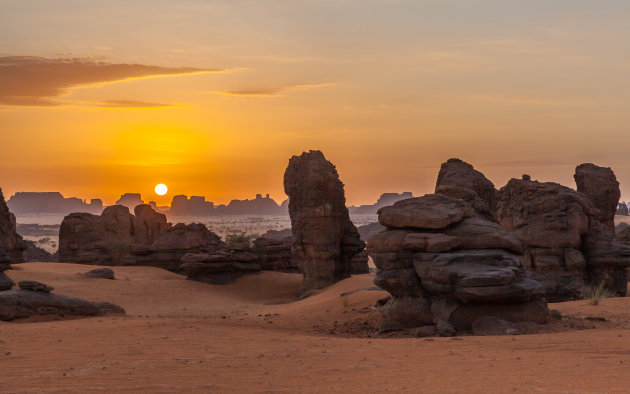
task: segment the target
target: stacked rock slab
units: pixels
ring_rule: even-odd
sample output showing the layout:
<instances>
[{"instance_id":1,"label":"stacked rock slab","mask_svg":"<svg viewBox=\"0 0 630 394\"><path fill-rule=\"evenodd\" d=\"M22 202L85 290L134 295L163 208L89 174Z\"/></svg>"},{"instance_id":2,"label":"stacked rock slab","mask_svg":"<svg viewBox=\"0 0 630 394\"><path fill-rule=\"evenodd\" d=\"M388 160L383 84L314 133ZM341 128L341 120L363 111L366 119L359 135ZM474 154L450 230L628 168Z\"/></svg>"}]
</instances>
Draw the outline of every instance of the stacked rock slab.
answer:
<instances>
[{"instance_id":1,"label":"stacked rock slab","mask_svg":"<svg viewBox=\"0 0 630 394\"><path fill-rule=\"evenodd\" d=\"M258 238L253 241L253 250L259 256L259 260L262 270L298 273L301 272L296 259L291 252L293 235L290 228L285 230L270 230L263 234Z\"/></svg>"},{"instance_id":2,"label":"stacked rock slab","mask_svg":"<svg viewBox=\"0 0 630 394\"><path fill-rule=\"evenodd\" d=\"M379 222L388 229L373 236L368 240L368 250L378 269L374 283L389 292L393 297L383 307L382 329L397 329L436 325L441 332L448 332L451 326L458 330L470 330L476 321L488 316L511 322L527 322L546 323L548 313L541 284L533 279L532 275L521 267L519 255L524 250L521 242L514 234L486 218L488 211L479 212L466 200L437 193L401 201L379 210Z\"/></svg>"},{"instance_id":3,"label":"stacked rock slab","mask_svg":"<svg viewBox=\"0 0 630 394\"><path fill-rule=\"evenodd\" d=\"M301 292L305 294L311 290L320 289L350 276L352 271L352 258L364 249L365 245L361 240L356 228L349 218L348 210L345 205L345 198L343 185L333 164L326 160L321 151L308 151L299 156L293 156L290 160L284 176L284 189L289 198L289 212L292 226L293 242L293 254L302 268L304 274Z\"/></svg>"},{"instance_id":4,"label":"stacked rock slab","mask_svg":"<svg viewBox=\"0 0 630 394\"><path fill-rule=\"evenodd\" d=\"M213 284L223 284L228 283L245 274L259 272L261 268L258 255L252 252L250 246L244 243L222 246L222 247L212 251L193 253L188 253L181 258L182 264L179 270L186 274L188 279L200 281Z\"/></svg>"},{"instance_id":5,"label":"stacked rock slab","mask_svg":"<svg viewBox=\"0 0 630 394\"><path fill-rule=\"evenodd\" d=\"M0 188L0 250L3 250L9 257L12 263L19 263L24 261L23 254L27 247L26 243L16 231L16 217L9 210L1 190Z\"/></svg>"},{"instance_id":6,"label":"stacked rock slab","mask_svg":"<svg viewBox=\"0 0 630 394\"><path fill-rule=\"evenodd\" d=\"M599 194L595 191L586 189L589 193L585 194L555 183L543 183L526 179L512 179L499 192L498 217L501 224L511 230L523 240L526 246L523 262L524 267L534 272L535 277L544 285L547 299L551 301L561 301L580 298L582 289L589 285L596 285L603 281L606 287L619 295L626 295L626 269L630 263L630 249L614 240L614 233L604 221L609 221L610 211L614 206L609 201L605 204L605 195L616 194L612 192ZM582 171L580 176L576 176L582 186L598 184ZM607 213L601 212L605 208L609 209ZM599 207L591 200L598 201Z\"/></svg>"},{"instance_id":7,"label":"stacked rock slab","mask_svg":"<svg viewBox=\"0 0 630 394\"><path fill-rule=\"evenodd\" d=\"M187 224L179 223L168 228L166 232L149 245L137 244L132 248L130 257L131 263L138 265L147 265L162 268L173 271L179 271L182 263L183 256L190 253L199 253L212 254L224 246L219 236L205 227L205 225L198 223Z\"/></svg>"}]
</instances>

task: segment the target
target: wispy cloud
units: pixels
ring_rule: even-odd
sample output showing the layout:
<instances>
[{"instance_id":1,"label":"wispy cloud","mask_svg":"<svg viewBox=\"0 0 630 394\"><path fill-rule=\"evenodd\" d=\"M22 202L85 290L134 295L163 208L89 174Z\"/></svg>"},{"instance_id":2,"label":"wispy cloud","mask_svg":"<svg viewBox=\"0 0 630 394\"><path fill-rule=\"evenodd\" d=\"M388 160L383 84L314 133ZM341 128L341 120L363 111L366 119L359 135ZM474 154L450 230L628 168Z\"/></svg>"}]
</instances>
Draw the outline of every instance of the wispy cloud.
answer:
<instances>
[{"instance_id":1,"label":"wispy cloud","mask_svg":"<svg viewBox=\"0 0 630 394\"><path fill-rule=\"evenodd\" d=\"M159 103L153 102L138 101L134 100L107 100L94 104L98 107L107 108L136 108L140 109L147 108L171 108L178 107L178 105L174 104Z\"/></svg>"},{"instance_id":2,"label":"wispy cloud","mask_svg":"<svg viewBox=\"0 0 630 394\"><path fill-rule=\"evenodd\" d=\"M86 86L96 86L144 78L225 72L230 70L196 68L190 67L166 67L138 64L110 63L94 57L72 58L49 58L30 56L8 56L0 58L0 106L55 106L63 104L59 99L73 89Z\"/></svg>"},{"instance_id":3,"label":"wispy cloud","mask_svg":"<svg viewBox=\"0 0 630 394\"><path fill-rule=\"evenodd\" d=\"M283 96L283 93L289 90L302 90L321 87L334 86L334 83L305 83L303 84L292 84L273 86L249 88L235 90L219 91L211 92L214 94L218 94L228 96L261 97L279 97Z\"/></svg>"}]
</instances>

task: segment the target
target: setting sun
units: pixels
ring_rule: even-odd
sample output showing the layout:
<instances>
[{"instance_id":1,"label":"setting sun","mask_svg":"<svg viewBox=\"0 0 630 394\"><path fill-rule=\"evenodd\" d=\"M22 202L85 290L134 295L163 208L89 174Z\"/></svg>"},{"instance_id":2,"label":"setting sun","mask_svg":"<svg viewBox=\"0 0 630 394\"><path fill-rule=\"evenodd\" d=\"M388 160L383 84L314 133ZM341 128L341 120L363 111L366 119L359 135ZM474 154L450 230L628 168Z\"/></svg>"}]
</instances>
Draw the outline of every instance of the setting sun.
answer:
<instances>
[{"instance_id":1,"label":"setting sun","mask_svg":"<svg viewBox=\"0 0 630 394\"><path fill-rule=\"evenodd\" d=\"M164 195L167 193L168 189L166 185L164 184L159 184L155 186L155 193L159 195Z\"/></svg>"}]
</instances>

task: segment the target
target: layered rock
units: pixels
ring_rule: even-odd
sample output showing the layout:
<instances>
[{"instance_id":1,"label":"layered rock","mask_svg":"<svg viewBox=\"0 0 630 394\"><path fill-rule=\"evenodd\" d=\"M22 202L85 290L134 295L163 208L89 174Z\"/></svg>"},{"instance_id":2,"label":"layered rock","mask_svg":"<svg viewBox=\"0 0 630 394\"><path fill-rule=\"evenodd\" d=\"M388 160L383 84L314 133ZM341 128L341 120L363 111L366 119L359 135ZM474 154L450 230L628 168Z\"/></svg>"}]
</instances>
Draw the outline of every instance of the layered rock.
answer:
<instances>
[{"instance_id":1,"label":"layered rock","mask_svg":"<svg viewBox=\"0 0 630 394\"><path fill-rule=\"evenodd\" d=\"M215 284L223 284L228 283L245 274L259 272L261 268L258 255L252 252L248 245L242 244L240 245L234 245L230 248L222 248L211 252L201 253L189 253L185 255L181 259L183 263L179 269L186 274L188 279L200 281Z\"/></svg>"},{"instance_id":2,"label":"layered rock","mask_svg":"<svg viewBox=\"0 0 630 394\"><path fill-rule=\"evenodd\" d=\"M350 276L352 271L352 258L364 249L364 244L361 240L356 228L349 218L348 210L345 205L345 198L343 185L335 168L320 151L308 151L299 156L293 156L290 160L284 176L284 189L289 198L289 212L292 226L293 242L293 253L303 270L304 276L302 286L302 293L322 288Z\"/></svg>"},{"instance_id":3,"label":"layered rock","mask_svg":"<svg viewBox=\"0 0 630 394\"><path fill-rule=\"evenodd\" d=\"M262 270L286 272L292 272L297 273L301 271L296 258L294 258L291 252L293 235L290 228L285 230L269 230L258 238L253 241L253 250L259 257L260 264Z\"/></svg>"},{"instance_id":4,"label":"layered rock","mask_svg":"<svg viewBox=\"0 0 630 394\"><path fill-rule=\"evenodd\" d=\"M630 249L614 240L614 234L602 220L608 220L609 213L603 214L604 203L598 209L591 200L597 199L555 183L542 183L525 179L520 180L512 179L500 191L500 201L498 205L498 217L501 225L511 230L525 242L526 250L522 260L524 267L533 272L535 276L544 286L547 299L551 301L561 301L579 298L582 289L586 286L604 281L609 289L620 295L626 295L626 285L621 283L627 275L626 268L629 264ZM582 184L582 188L592 183L586 175L576 176Z\"/></svg>"},{"instance_id":5,"label":"layered rock","mask_svg":"<svg viewBox=\"0 0 630 394\"><path fill-rule=\"evenodd\" d=\"M134 265L147 265L162 268L173 271L178 271L181 265L183 256L190 253L213 253L224 246L219 236L207 229L205 225L197 223L187 224L179 223L169 228L151 244L137 244L132 247L130 259Z\"/></svg>"},{"instance_id":6,"label":"layered rock","mask_svg":"<svg viewBox=\"0 0 630 394\"><path fill-rule=\"evenodd\" d=\"M401 201L379 211L379 222L388 229L372 236L368 242L368 250L378 270L373 282L393 295L383 308L382 329L397 329L435 325L443 335L450 335L453 326L455 330L471 330L476 320L489 316L512 322L527 322L546 323L547 311L543 287L522 267L519 255L523 250L523 244L512 232L487 219L491 205L472 193L463 194L469 201L454 197L456 184L450 180L449 176L459 176L461 171L445 172L440 182L448 186L449 196L438 193ZM471 204L479 206L481 211L476 210Z\"/></svg>"},{"instance_id":7,"label":"layered rock","mask_svg":"<svg viewBox=\"0 0 630 394\"><path fill-rule=\"evenodd\" d=\"M459 159L453 158L442 164L438 176L435 191L438 193L461 199L469 203L481 216L490 220L495 220L495 215L498 193L493 183L471 165Z\"/></svg>"},{"instance_id":8,"label":"layered rock","mask_svg":"<svg viewBox=\"0 0 630 394\"><path fill-rule=\"evenodd\" d=\"M576 167L574 178L577 186L577 190L582 193L591 201L598 212L595 214L596 218L614 234L614 218L621 194L620 193L619 184L612 169L598 166L590 163L585 163Z\"/></svg>"},{"instance_id":9,"label":"layered rock","mask_svg":"<svg viewBox=\"0 0 630 394\"><path fill-rule=\"evenodd\" d=\"M10 258L11 262L16 263L23 262L24 260L23 254L27 247L27 245L22 238L16 231L16 218L9 210L3 196L1 188L0 190L0 247Z\"/></svg>"}]
</instances>

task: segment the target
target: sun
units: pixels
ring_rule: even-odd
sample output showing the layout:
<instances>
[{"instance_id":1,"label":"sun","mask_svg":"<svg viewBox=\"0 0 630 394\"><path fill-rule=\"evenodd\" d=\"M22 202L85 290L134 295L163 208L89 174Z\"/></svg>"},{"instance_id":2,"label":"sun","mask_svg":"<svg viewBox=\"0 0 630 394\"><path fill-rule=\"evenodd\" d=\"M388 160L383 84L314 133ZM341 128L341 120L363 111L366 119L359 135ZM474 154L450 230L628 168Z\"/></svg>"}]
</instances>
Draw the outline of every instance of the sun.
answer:
<instances>
[{"instance_id":1,"label":"sun","mask_svg":"<svg viewBox=\"0 0 630 394\"><path fill-rule=\"evenodd\" d=\"M164 184L159 184L155 186L155 193L159 195L164 195L167 193L168 189L166 185Z\"/></svg>"}]
</instances>

